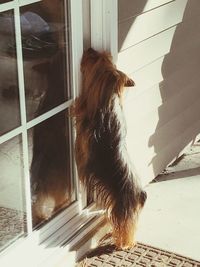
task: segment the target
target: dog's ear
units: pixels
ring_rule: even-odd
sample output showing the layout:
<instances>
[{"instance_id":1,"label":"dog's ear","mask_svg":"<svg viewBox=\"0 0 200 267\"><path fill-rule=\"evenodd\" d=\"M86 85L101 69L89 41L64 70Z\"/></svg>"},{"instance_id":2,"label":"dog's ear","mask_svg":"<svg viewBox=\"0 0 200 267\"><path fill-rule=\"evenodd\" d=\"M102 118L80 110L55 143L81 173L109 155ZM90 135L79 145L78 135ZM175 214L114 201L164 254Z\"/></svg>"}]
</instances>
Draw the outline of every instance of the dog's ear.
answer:
<instances>
[{"instance_id":1,"label":"dog's ear","mask_svg":"<svg viewBox=\"0 0 200 267\"><path fill-rule=\"evenodd\" d=\"M131 87L135 85L135 83L132 79L127 76L127 78L126 82L124 86L127 87Z\"/></svg>"},{"instance_id":2,"label":"dog's ear","mask_svg":"<svg viewBox=\"0 0 200 267\"><path fill-rule=\"evenodd\" d=\"M96 55L98 52L92 48L91 47L86 50L87 53Z\"/></svg>"},{"instance_id":3,"label":"dog's ear","mask_svg":"<svg viewBox=\"0 0 200 267\"><path fill-rule=\"evenodd\" d=\"M99 58L99 53L95 50L92 48L90 48L85 51L84 52L82 58L80 68L81 66L81 71L82 73L86 71L87 72L89 71L90 72L93 67L97 62Z\"/></svg>"},{"instance_id":4,"label":"dog's ear","mask_svg":"<svg viewBox=\"0 0 200 267\"><path fill-rule=\"evenodd\" d=\"M124 73L121 71L117 70L116 73L117 73L117 77L116 88L115 86L116 90L116 91L119 97L121 97L125 89L125 87L131 87L135 85L135 82Z\"/></svg>"},{"instance_id":5,"label":"dog's ear","mask_svg":"<svg viewBox=\"0 0 200 267\"><path fill-rule=\"evenodd\" d=\"M135 82L124 73L122 71L118 70L118 73L121 78L120 77L121 81L123 81L124 84L122 85L125 87L131 87L135 85Z\"/></svg>"}]
</instances>

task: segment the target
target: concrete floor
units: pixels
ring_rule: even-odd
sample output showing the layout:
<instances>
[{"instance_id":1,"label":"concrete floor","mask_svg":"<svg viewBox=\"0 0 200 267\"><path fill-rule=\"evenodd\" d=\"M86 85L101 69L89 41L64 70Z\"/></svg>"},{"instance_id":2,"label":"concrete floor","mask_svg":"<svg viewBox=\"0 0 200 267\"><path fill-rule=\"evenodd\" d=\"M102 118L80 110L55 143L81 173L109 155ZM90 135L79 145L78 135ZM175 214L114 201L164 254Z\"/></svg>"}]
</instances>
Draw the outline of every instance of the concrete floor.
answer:
<instances>
[{"instance_id":1,"label":"concrete floor","mask_svg":"<svg viewBox=\"0 0 200 267\"><path fill-rule=\"evenodd\" d=\"M153 246L171 251L200 261L200 143L197 143L187 151L180 161L172 166L167 168L166 172L156 178L156 180L147 186L146 190L148 195L148 199L141 215L138 228L137 239L139 241Z\"/></svg>"}]
</instances>

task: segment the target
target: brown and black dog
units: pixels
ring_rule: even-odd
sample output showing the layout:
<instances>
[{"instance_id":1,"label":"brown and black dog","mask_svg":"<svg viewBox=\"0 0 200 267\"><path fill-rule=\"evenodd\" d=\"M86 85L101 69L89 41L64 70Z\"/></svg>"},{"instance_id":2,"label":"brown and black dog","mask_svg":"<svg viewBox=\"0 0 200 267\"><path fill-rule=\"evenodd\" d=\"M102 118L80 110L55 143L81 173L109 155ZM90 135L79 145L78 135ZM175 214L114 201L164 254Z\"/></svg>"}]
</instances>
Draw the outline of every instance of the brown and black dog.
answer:
<instances>
[{"instance_id":1,"label":"brown and black dog","mask_svg":"<svg viewBox=\"0 0 200 267\"><path fill-rule=\"evenodd\" d=\"M75 152L79 178L91 196L96 192L96 201L106 210L108 218L113 228L113 236L116 246L120 248L128 248L135 244L134 236L138 219L138 215L144 204L146 199L146 193L142 188L138 178L130 162L126 147L126 129L125 120L122 107L122 95L125 87L134 86L134 82L125 74L117 69L113 63L111 55L105 52L98 52L91 48L83 54L81 65L82 79L82 89L79 96L75 101L73 109L73 114L75 118L76 131Z\"/></svg>"}]
</instances>

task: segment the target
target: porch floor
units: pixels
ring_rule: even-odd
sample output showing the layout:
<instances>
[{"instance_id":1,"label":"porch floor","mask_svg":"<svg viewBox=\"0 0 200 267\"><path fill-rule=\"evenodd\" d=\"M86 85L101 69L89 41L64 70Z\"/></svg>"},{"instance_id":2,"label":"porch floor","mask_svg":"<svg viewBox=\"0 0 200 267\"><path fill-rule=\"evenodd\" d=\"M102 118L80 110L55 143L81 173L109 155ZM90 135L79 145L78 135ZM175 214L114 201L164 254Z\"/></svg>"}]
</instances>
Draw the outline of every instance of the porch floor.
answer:
<instances>
[{"instance_id":1,"label":"porch floor","mask_svg":"<svg viewBox=\"0 0 200 267\"><path fill-rule=\"evenodd\" d=\"M180 161L167 168L165 172L157 177L153 182L146 187L148 199L141 215L137 235L137 241L150 245L189 257L194 259L200 261L200 143L197 143L190 148L189 148L186 154L184 154Z\"/></svg>"}]
</instances>

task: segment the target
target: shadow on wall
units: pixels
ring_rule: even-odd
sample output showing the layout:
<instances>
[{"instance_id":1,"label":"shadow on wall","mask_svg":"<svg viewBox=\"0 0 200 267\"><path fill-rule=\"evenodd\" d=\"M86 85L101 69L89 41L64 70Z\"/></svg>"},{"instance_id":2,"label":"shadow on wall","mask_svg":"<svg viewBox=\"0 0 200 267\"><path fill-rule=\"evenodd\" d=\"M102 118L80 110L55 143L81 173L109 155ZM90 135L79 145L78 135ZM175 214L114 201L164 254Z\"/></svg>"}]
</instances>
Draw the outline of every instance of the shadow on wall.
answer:
<instances>
[{"instance_id":1,"label":"shadow on wall","mask_svg":"<svg viewBox=\"0 0 200 267\"><path fill-rule=\"evenodd\" d=\"M200 126L199 115L200 107L199 103L200 97L200 77L199 73L200 63L200 55L199 51L200 45L200 18L198 14L200 10L199 2L195 0L178 0L174 1L160 0L159 2L151 0L141 1L119 0L119 14L118 67L132 75L136 80L136 86L134 91L127 94L129 98L125 109L127 113L128 136L130 155L133 162L139 174L145 182L149 181L159 174L163 169L182 153L185 147L194 142L196 137L200 132Z\"/></svg>"},{"instance_id":2,"label":"shadow on wall","mask_svg":"<svg viewBox=\"0 0 200 267\"><path fill-rule=\"evenodd\" d=\"M148 146L154 148L154 156L149 164L152 164L154 173L156 175L164 169L171 161L180 156L186 146L193 143L200 132L200 120L199 116L200 112L200 89L200 77L199 73L200 65L200 18L197 12L199 3L196 1L189 0L186 5L182 21L176 28L171 45L170 53L165 56L162 66L163 81L159 85L160 89L160 93L162 100L162 104L158 109L158 113L159 119L154 134L150 137Z\"/></svg>"},{"instance_id":3,"label":"shadow on wall","mask_svg":"<svg viewBox=\"0 0 200 267\"><path fill-rule=\"evenodd\" d=\"M132 1L128 0L124 0L122 1L118 1L118 18L121 23L126 22L128 18L129 22L127 23L125 23L125 27L123 27L123 31L119 34L118 45L118 51L122 51L121 50L123 47L124 42L128 36L129 33L131 28L133 25L136 19L138 14L139 14L145 10L145 7L148 1L149 0L136 0ZM133 9L134 11L134 16L133 13ZM127 10L127 6L129 7ZM131 19L129 18L132 17Z\"/></svg>"}]
</instances>

